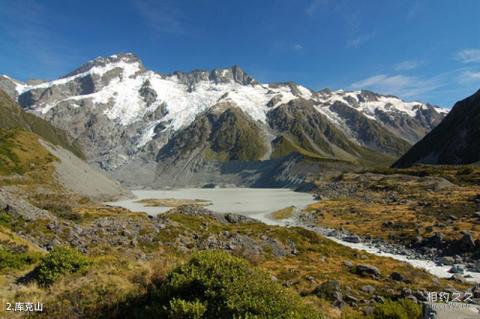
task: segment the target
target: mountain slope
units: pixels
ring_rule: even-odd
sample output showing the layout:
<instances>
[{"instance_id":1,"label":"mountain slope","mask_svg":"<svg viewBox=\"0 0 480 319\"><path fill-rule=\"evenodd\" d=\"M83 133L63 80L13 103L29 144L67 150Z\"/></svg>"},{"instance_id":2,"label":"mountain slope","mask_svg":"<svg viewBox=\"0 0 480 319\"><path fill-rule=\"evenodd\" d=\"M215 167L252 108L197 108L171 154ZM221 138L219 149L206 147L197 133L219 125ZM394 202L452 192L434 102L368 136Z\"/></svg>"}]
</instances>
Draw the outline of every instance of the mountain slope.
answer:
<instances>
[{"instance_id":1,"label":"mountain slope","mask_svg":"<svg viewBox=\"0 0 480 319\"><path fill-rule=\"evenodd\" d=\"M419 142L416 144L403 156L393 165L396 167L409 167L416 163L435 164L468 164L480 161L480 90L471 96L461 101L457 102L445 119Z\"/></svg>"},{"instance_id":2,"label":"mountain slope","mask_svg":"<svg viewBox=\"0 0 480 319\"><path fill-rule=\"evenodd\" d=\"M175 170L179 173L188 171L193 174L207 168L223 166L227 162L250 162L267 161L300 153L311 158L347 161L354 165L366 165L392 162L411 145L419 140L445 116L446 111L438 107L417 102L405 102L396 97L384 96L367 91L348 92L324 90L317 92L291 82L263 84L256 81L237 66L209 71L201 70L163 74L147 70L136 55L128 53L96 58L57 80L48 82L22 83L7 77L0 78L0 85L7 87L25 109L49 121L55 126L67 130L84 148L89 161L125 183L144 179L157 180L162 177L162 172ZM163 176L168 184L171 175ZM158 175L150 178L152 170ZM138 172L137 176L132 175L132 171Z\"/></svg>"},{"instance_id":3,"label":"mountain slope","mask_svg":"<svg viewBox=\"0 0 480 319\"><path fill-rule=\"evenodd\" d=\"M16 185L21 191L22 195L29 194L42 194L52 192L66 192L71 193L75 196L83 196L100 199L109 199L129 195L128 191L124 189L116 182L112 181L93 169L82 159L72 152L82 155L81 151L75 143L70 142L71 138L63 131L54 127L46 121L31 114L26 113L8 97L5 93L0 90L0 187L6 185Z\"/></svg>"},{"instance_id":4,"label":"mountain slope","mask_svg":"<svg viewBox=\"0 0 480 319\"><path fill-rule=\"evenodd\" d=\"M370 149L395 156L401 156L410 146L408 140L397 136L397 135L387 129L376 121L367 117L363 116L361 112L344 104L335 102L331 107L331 110L337 113L345 122L350 128L357 140Z\"/></svg>"},{"instance_id":5,"label":"mountain slope","mask_svg":"<svg viewBox=\"0 0 480 319\"><path fill-rule=\"evenodd\" d=\"M305 150L311 154L317 154L323 158L337 159L339 160L367 162L375 157L375 161L382 160L389 161L388 151L377 153L350 140L335 124L328 120L326 116L315 111L314 102L301 99L297 99L291 101L276 108L268 113L269 123L271 127L279 131L287 140ZM403 145L408 145L408 142L402 140ZM368 123L368 118L366 123L374 125L376 123ZM385 131L388 136L392 134ZM353 109L352 112L358 112Z\"/></svg>"},{"instance_id":6,"label":"mountain slope","mask_svg":"<svg viewBox=\"0 0 480 319\"><path fill-rule=\"evenodd\" d=\"M447 110L428 104L417 102L406 102L394 96L385 96L369 91L354 91L350 92L341 90L333 92L327 89L317 92L316 98L322 110L334 118L338 118L338 113L333 110L335 104L347 106L358 111L367 118L374 120L380 124L389 131L412 144L419 140L434 127L445 117ZM349 127L342 120L336 121L348 131Z\"/></svg>"},{"instance_id":7,"label":"mountain slope","mask_svg":"<svg viewBox=\"0 0 480 319\"><path fill-rule=\"evenodd\" d=\"M73 141L66 132L53 126L47 121L32 114L24 112L4 91L0 90L0 128L7 129L18 128L35 133L54 145L58 145L72 152L81 158L85 157L79 144Z\"/></svg>"},{"instance_id":8,"label":"mountain slope","mask_svg":"<svg viewBox=\"0 0 480 319\"><path fill-rule=\"evenodd\" d=\"M259 128L255 121L234 105L225 102L216 105L210 110L196 117L193 123L186 128L178 132L162 149L158 155L158 160L162 161L174 156L176 160L189 157L194 152L197 156L200 151L207 158L217 159L221 161L238 160L259 160L265 155L267 148L265 144L257 134Z\"/></svg>"}]
</instances>

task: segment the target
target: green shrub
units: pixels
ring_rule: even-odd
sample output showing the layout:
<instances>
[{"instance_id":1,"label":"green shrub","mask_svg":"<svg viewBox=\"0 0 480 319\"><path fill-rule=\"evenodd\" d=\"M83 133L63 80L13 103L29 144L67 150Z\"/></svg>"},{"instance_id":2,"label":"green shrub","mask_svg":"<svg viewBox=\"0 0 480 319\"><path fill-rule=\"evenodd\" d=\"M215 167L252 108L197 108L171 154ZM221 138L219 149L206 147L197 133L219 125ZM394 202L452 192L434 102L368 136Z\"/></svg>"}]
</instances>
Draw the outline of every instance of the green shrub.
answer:
<instances>
[{"instance_id":1,"label":"green shrub","mask_svg":"<svg viewBox=\"0 0 480 319\"><path fill-rule=\"evenodd\" d=\"M200 319L205 313L207 309L206 305L199 301L187 301L180 299L172 299L169 304L168 309L169 307L168 317L174 319Z\"/></svg>"},{"instance_id":2,"label":"green shrub","mask_svg":"<svg viewBox=\"0 0 480 319\"><path fill-rule=\"evenodd\" d=\"M40 263L35 270L36 278L40 285L44 286L48 286L50 285L63 275L84 271L92 262L85 256L76 250L71 248L63 247L55 247L51 252L42 258Z\"/></svg>"},{"instance_id":3,"label":"green shrub","mask_svg":"<svg viewBox=\"0 0 480 319\"><path fill-rule=\"evenodd\" d=\"M275 282L265 273L257 270L245 260L233 256L225 252L213 251L205 251L203 252L195 253L189 262L171 271L162 282L153 289L144 308L148 312L143 312L141 317L146 318L158 317L163 318L286 318L323 318L320 314L303 302L299 295Z\"/></svg>"},{"instance_id":4,"label":"green shrub","mask_svg":"<svg viewBox=\"0 0 480 319\"><path fill-rule=\"evenodd\" d=\"M2 210L0 210L0 225L6 226L7 227L11 224L13 220L12 216L8 213Z\"/></svg>"},{"instance_id":5,"label":"green shrub","mask_svg":"<svg viewBox=\"0 0 480 319\"><path fill-rule=\"evenodd\" d=\"M8 269L16 269L20 270L26 268L27 266L35 264L40 258L39 254L26 252L13 252L6 249L0 247L0 271Z\"/></svg>"},{"instance_id":6,"label":"green shrub","mask_svg":"<svg viewBox=\"0 0 480 319\"><path fill-rule=\"evenodd\" d=\"M401 299L403 300L395 301L388 300L382 304L377 304L374 311L374 319L417 319L421 318L422 312L421 307L412 301L405 299Z\"/></svg>"}]
</instances>

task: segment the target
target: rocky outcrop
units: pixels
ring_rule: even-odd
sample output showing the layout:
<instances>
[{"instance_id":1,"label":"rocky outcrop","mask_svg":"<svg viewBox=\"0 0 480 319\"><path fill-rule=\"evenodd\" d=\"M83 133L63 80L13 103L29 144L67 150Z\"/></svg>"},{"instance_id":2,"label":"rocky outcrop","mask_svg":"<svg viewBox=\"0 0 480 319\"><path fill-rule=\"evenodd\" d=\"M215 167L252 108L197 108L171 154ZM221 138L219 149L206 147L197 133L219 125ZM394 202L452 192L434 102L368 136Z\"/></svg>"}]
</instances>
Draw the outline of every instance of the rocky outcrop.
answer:
<instances>
[{"instance_id":1,"label":"rocky outcrop","mask_svg":"<svg viewBox=\"0 0 480 319\"><path fill-rule=\"evenodd\" d=\"M334 306L340 307L344 304L343 299L343 295L340 287L340 283L336 280L328 280L316 288L313 292L316 296L321 297L320 298L332 301Z\"/></svg>"},{"instance_id":2,"label":"rocky outcrop","mask_svg":"<svg viewBox=\"0 0 480 319\"><path fill-rule=\"evenodd\" d=\"M6 76L2 75L0 75L0 90L5 92L10 98L14 100L18 97L18 93L16 89L19 84L23 84Z\"/></svg>"},{"instance_id":3,"label":"rocky outcrop","mask_svg":"<svg viewBox=\"0 0 480 319\"><path fill-rule=\"evenodd\" d=\"M361 264L359 265L358 265L353 268L353 272L358 275L365 277L370 277L374 279L379 279L381 278L381 274L379 270L374 266L373 266L366 264Z\"/></svg>"},{"instance_id":4,"label":"rocky outcrop","mask_svg":"<svg viewBox=\"0 0 480 319\"><path fill-rule=\"evenodd\" d=\"M10 220L16 224L16 231L17 235L27 238L33 243L41 248L48 250L60 245L70 245L83 252L88 252L103 247L118 247L125 250L151 246L160 244L184 251L207 249L233 251L246 257L263 256L268 253L276 257L294 256L297 252L297 248L293 240L280 240L264 234L244 234L229 231L213 232L205 236L205 231L210 225L217 228L223 225L247 224L258 225L258 221L247 217L231 214L221 215L197 206L184 206L173 209L166 213L155 217L139 214L133 218L126 216L119 212L118 216L99 217L80 223L56 217L45 211L37 209L0 189L0 210L4 211L11 216ZM186 217L194 223L202 224L202 229L196 230L195 227L190 228L186 225L175 221L175 216ZM39 226L33 229L28 225L32 221L36 221Z\"/></svg>"},{"instance_id":5,"label":"rocky outcrop","mask_svg":"<svg viewBox=\"0 0 480 319\"><path fill-rule=\"evenodd\" d=\"M22 218L26 221L35 221L41 219L49 219L47 220L55 219L55 217L47 211L36 207L30 204L29 202L10 192L0 188L0 211L4 211L8 213Z\"/></svg>"}]
</instances>

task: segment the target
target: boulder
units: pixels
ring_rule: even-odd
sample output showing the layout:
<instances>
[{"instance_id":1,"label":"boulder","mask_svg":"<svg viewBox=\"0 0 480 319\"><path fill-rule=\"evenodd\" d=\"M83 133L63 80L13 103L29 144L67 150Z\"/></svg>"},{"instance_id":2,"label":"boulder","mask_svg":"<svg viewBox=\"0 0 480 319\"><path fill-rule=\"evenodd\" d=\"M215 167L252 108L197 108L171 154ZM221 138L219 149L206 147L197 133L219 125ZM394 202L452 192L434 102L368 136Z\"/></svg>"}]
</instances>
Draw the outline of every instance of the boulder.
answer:
<instances>
[{"instance_id":1,"label":"boulder","mask_svg":"<svg viewBox=\"0 0 480 319\"><path fill-rule=\"evenodd\" d=\"M366 264L359 264L361 265L357 265L354 269L354 273L361 276L366 277L370 277L374 279L379 279L381 276L381 274L377 267Z\"/></svg>"},{"instance_id":2,"label":"boulder","mask_svg":"<svg viewBox=\"0 0 480 319\"><path fill-rule=\"evenodd\" d=\"M413 241L413 245L418 246L422 244L424 240L422 236L416 236L414 240Z\"/></svg>"},{"instance_id":3,"label":"boulder","mask_svg":"<svg viewBox=\"0 0 480 319\"><path fill-rule=\"evenodd\" d=\"M474 298L480 298L480 284L477 284L474 288L473 286L472 293Z\"/></svg>"},{"instance_id":4,"label":"boulder","mask_svg":"<svg viewBox=\"0 0 480 319\"><path fill-rule=\"evenodd\" d=\"M344 298L343 298L345 302L351 306L356 307L358 304L358 299L353 296L347 294L347 296L346 294Z\"/></svg>"},{"instance_id":5,"label":"boulder","mask_svg":"<svg viewBox=\"0 0 480 319\"><path fill-rule=\"evenodd\" d=\"M455 274L462 274L464 271L464 269L462 265L454 265L450 268L449 272Z\"/></svg>"},{"instance_id":6,"label":"boulder","mask_svg":"<svg viewBox=\"0 0 480 319\"><path fill-rule=\"evenodd\" d=\"M413 294L419 301L424 302L428 301L428 291L424 289L422 290L417 290L413 292Z\"/></svg>"},{"instance_id":7,"label":"boulder","mask_svg":"<svg viewBox=\"0 0 480 319\"><path fill-rule=\"evenodd\" d=\"M306 279L311 282L314 283L316 282L316 278L314 276L309 275L305 277L307 278Z\"/></svg>"},{"instance_id":8,"label":"boulder","mask_svg":"<svg viewBox=\"0 0 480 319\"><path fill-rule=\"evenodd\" d=\"M472 251L475 249L475 241L473 237L470 233L465 233L462 237L462 238L455 242L454 246L453 248L457 251L467 252Z\"/></svg>"},{"instance_id":9,"label":"boulder","mask_svg":"<svg viewBox=\"0 0 480 319\"><path fill-rule=\"evenodd\" d=\"M223 215L223 216L228 223L235 224L243 224L255 222L255 220L245 216L237 214L229 213L227 213Z\"/></svg>"},{"instance_id":10,"label":"boulder","mask_svg":"<svg viewBox=\"0 0 480 319\"><path fill-rule=\"evenodd\" d=\"M466 283L466 279L460 274L458 273L454 273L450 279L453 280L463 283Z\"/></svg>"},{"instance_id":11,"label":"boulder","mask_svg":"<svg viewBox=\"0 0 480 319\"><path fill-rule=\"evenodd\" d=\"M369 294L373 294L375 292L375 288L373 286L369 285L365 285L361 287L360 290Z\"/></svg>"},{"instance_id":12,"label":"boulder","mask_svg":"<svg viewBox=\"0 0 480 319\"><path fill-rule=\"evenodd\" d=\"M405 297L409 295L412 295L413 293L411 289L407 287L403 287L405 288L402 288L401 295Z\"/></svg>"},{"instance_id":13,"label":"boulder","mask_svg":"<svg viewBox=\"0 0 480 319\"><path fill-rule=\"evenodd\" d=\"M353 236L347 236L343 238L344 241L352 243L360 243L361 241L360 237L355 235L351 235Z\"/></svg>"},{"instance_id":14,"label":"boulder","mask_svg":"<svg viewBox=\"0 0 480 319\"><path fill-rule=\"evenodd\" d=\"M480 272L480 260L476 260L473 264L471 268L473 270L471 271Z\"/></svg>"},{"instance_id":15,"label":"boulder","mask_svg":"<svg viewBox=\"0 0 480 319\"><path fill-rule=\"evenodd\" d=\"M396 294L394 289L390 288L389 288L385 290L386 295L389 296L394 296Z\"/></svg>"},{"instance_id":16,"label":"boulder","mask_svg":"<svg viewBox=\"0 0 480 319\"><path fill-rule=\"evenodd\" d=\"M375 302L379 303L383 303L382 304L385 302L385 298L379 295L375 295L373 298Z\"/></svg>"},{"instance_id":17,"label":"boulder","mask_svg":"<svg viewBox=\"0 0 480 319\"><path fill-rule=\"evenodd\" d=\"M455 262L454 258L449 256L445 256L445 257L440 258L439 262L443 265L450 265L450 266L454 264Z\"/></svg>"},{"instance_id":18,"label":"boulder","mask_svg":"<svg viewBox=\"0 0 480 319\"><path fill-rule=\"evenodd\" d=\"M429 247L438 248L442 248L444 245L444 235L441 233L438 232L429 237L422 242L422 245Z\"/></svg>"},{"instance_id":19,"label":"boulder","mask_svg":"<svg viewBox=\"0 0 480 319\"><path fill-rule=\"evenodd\" d=\"M316 288L313 293L319 297L322 298L332 301L336 304L343 302L343 297L341 291L339 282L336 280L328 280Z\"/></svg>"},{"instance_id":20,"label":"boulder","mask_svg":"<svg viewBox=\"0 0 480 319\"><path fill-rule=\"evenodd\" d=\"M401 281L401 282L405 281L405 277L401 274L397 272L392 272L389 277L391 277L389 278L395 281Z\"/></svg>"}]
</instances>

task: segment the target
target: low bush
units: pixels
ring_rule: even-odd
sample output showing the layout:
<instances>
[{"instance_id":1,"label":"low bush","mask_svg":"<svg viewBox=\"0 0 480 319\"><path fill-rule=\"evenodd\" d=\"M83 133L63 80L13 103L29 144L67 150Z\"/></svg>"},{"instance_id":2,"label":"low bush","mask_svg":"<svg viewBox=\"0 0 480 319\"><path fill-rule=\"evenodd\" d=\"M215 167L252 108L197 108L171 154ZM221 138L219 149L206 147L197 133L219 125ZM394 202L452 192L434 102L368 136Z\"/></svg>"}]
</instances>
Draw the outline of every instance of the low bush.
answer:
<instances>
[{"instance_id":1,"label":"low bush","mask_svg":"<svg viewBox=\"0 0 480 319\"><path fill-rule=\"evenodd\" d=\"M197 301L186 301L182 299L172 299L168 305L169 311L169 318L176 319L190 318L191 319L199 319L203 318L204 314L206 313L207 309L206 305L200 301L196 300Z\"/></svg>"},{"instance_id":2,"label":"low bush","mask_svg":"<svg viewBox=\"0 0 480 319\"><path fill-rule=\"evenodd\" d=\"M11 215L7 212L2 210L0 210L0 225L8 227L11 224L13 219Z\"/></svg>"},{"instance_id":3,"label":"low bush","mask_svg":"<svg viewBox=\"0 0 480 319\"><path fill-rule=\"evenodd\" d=\"M24 252L13 252L4 248L0 247L0 272L10 269L14 269L21 270L27 267L36 263L40 259L40 255L36 253Z\"/></svg>"},{"instance_id":4,"label":"low bush","mask_svg":"<svg viewBox=\"0 0 480 319\"><path fill-rule=\"evenodd\" d=\"M153 288L143 309L135 312L137 318L170 318L174 319L193 318L286 318L322 318L321 314L310 306L304 303L300 296L276 282L272 281L269 275L256 269L245 260L233 256L225 252L213 251L203 251L195 254L188 263L178 267L169 273L164 280Z\"/></svg>"},{"instance_id":5,"label":"low bush","mask_svg":"<svg viewBox=\"0 0 480 319\"><path fill-rule=\"evenodd\" d=\"M421 307L412 301L406 299L402 299L398 301L394 301L388 300L385 303L376 305L373 318L376 319L417 319L421 318L422 314Z\"/></svg>"},{"instance_id":6,"label":"low bush","mask_svg":"<svg viewBox=\"0 0 480 319\"><path fill-rule=\"evenodd\" d=\"M86 270L91 263L91 260L76 250L68 247L55 247L51 252L42 258L40 263L35 270L35 276L39 284L43 286L48 286L50 285L63 275L79 272Z\"/></svg>"}]
</instances>

